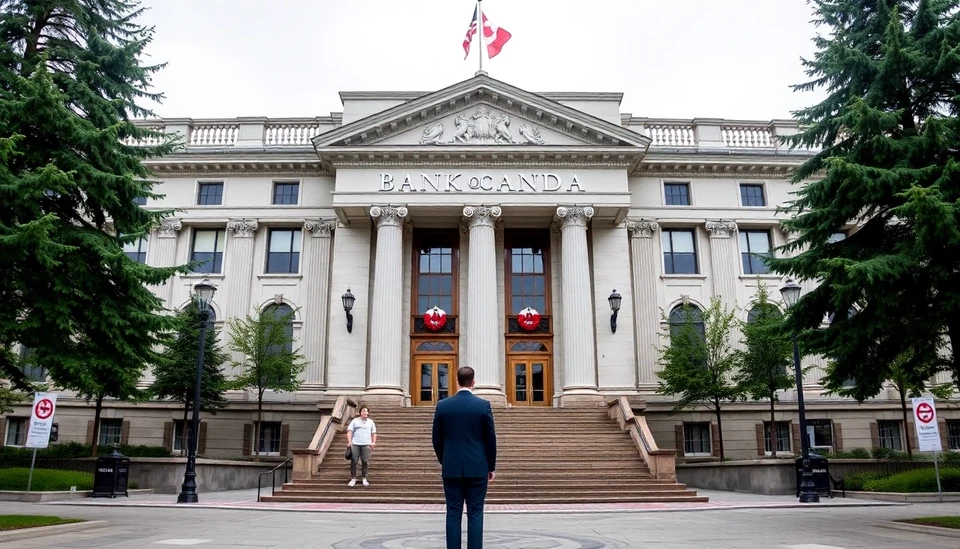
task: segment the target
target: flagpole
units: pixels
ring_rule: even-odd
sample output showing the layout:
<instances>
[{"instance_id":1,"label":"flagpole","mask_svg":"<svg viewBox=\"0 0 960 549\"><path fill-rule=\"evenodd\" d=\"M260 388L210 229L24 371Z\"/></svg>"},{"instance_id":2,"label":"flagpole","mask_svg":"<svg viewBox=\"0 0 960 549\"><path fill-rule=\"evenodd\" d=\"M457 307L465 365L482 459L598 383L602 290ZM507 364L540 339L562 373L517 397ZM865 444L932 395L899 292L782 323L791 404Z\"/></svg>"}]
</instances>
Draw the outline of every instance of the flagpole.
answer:
<instances>
[{"instance_id":1,"label":"flagpole","mask_svg":"<svg viewBox=\"0 0 960 549\"><path fill-rule=\"evenodd\" d=\"M481 4L482 0L478 0L477 3L478 30L479 36L479 46L478 50L479 68L479 72L483 72L482 64L484 44L484 31L483 16Z\"/></svg>"}]
</instances>

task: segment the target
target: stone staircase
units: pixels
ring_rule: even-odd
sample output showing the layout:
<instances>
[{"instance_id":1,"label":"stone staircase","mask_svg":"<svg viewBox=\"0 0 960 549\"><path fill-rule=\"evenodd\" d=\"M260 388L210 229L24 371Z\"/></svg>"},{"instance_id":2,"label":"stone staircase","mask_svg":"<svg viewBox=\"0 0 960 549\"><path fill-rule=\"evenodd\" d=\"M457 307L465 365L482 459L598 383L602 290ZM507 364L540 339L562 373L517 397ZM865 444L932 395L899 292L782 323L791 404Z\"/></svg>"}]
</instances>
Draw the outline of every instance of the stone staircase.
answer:
<instances>
[{"instance_id":1,"label":"stone staircase","mask_svg":"<svg viewBox=\"0 0 960 549\"><path fill-rule=\"evenodd\" d=\"M489 486L486 504L541 504L651 502L704 502L709 499L676 482L656 479L640 456L630 436L608 417L606 408L509 408L494 410L498 439L497 477ZM279 488L273 496L263 496L263 501L280 502L434 504L444 504L440 467L431 446L432 408L378 409L371 417L376 422L378 431L377 449L372 454L368 473L369 487L348 487L350 462L343 458L347 434L339 432L317 472L308 480L296 480Z\"/></svg>"}]
</instances>

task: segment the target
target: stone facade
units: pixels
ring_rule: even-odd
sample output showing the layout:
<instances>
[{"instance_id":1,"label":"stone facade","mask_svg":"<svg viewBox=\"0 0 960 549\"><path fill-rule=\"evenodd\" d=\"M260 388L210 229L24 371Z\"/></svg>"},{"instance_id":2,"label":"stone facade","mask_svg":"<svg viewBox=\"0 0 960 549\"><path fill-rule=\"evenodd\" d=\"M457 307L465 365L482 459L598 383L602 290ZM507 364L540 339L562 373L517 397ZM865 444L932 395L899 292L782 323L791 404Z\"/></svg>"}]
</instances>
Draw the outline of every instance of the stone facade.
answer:
<instances>
[{"instance_id":1,"label":"stone facade","mask_svg":"<svg viewBox=\"0 0 960 549\"><path fill-rule=\"evenodd\" d=\"M452 378L458 364L476 368L478 392L501 406L599 406L610 397L626 395L643 408L660 447L686 446L691 458L716 454L716 420L700 410L670 415L671 399L657 394L657 350L671 310L684 303L704 308L715 295L746 317L758 284L767 285L776 299L781 278L765 272L750 257L787 242L775 209L789 199L791 174L812 152L785 149L776 139L796 131L791 121L666 120L641 118L620 111L621 93L530 93L482 75L432 93L342 93L343 111L323 117L298 119L156 120L148 124L185 136L186 148L176 155L151 161L163 199L147 201L146 208L178 210L139 247L149 265L165 266L209 259L199 272L176 277L156 290L172 310L187 304L192 286L206 277L220 287L212 306L224 338L228 319L283 305L296 311L292 331L308 362L299 392L267 394L265 421L279 455L309 442L322 412L340 395L354 395L377 406L431 405L454 389ZM839 450L916 441L900 420L896 391L890 388L865 406L822 394L823 360L808 356L805 389L809 419L820 420L815 441ZM201 454L228 458L248 455L257 398L233 391L229 409L203 419ZM107 403L104 417L126 423L125 443L169 445L183 410L168 403ZM727 456L747 458L763 454L762 422L769 418L766 402L733 405L723 424ZM61 440L83 441L92 412L86 403L62 395L58 412ZM778 406L786 452L799 451L795 391L787 390ZM445 313L446 324L433 331L423 316L435 305ZM340 296L349 290L356 298L349 332ZM615 291L622 297L613 331L608 296ZM20 406L3 427L9 432L28 411ZM944 420L960 419L951 402L940 413Z\"/></svg>"}]
</instances>

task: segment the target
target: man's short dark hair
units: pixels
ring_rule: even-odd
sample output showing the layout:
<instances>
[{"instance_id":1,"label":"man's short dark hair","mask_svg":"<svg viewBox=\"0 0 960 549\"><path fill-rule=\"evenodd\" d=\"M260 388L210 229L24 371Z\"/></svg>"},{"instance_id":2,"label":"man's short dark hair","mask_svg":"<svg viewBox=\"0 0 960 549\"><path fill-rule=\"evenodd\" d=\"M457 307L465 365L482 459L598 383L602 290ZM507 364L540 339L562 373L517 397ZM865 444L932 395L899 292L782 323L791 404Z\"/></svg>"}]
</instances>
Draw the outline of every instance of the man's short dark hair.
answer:
<instances>
[{"instance_id":1,"label":"man's short dark hair","mask_svg":"<svg viewBox=\"0 0 960 549\"><path fill-rule=\"evenodd\" d=\"M473 368L468 366L463 366L458 368L457 375L457 379L459 387L467 387L471 385L474 381L475 377L475 372Z\"/></svg>"}]
</instances>

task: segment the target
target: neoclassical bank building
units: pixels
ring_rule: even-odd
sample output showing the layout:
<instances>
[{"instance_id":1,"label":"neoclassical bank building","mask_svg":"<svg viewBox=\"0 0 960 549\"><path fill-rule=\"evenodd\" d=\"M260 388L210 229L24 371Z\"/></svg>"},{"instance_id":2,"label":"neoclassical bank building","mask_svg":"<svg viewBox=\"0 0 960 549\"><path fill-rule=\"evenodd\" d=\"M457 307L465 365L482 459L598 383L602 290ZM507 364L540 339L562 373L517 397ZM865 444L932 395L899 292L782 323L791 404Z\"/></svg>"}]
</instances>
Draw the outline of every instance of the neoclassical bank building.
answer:
<instances>
[{"instance_id":1,"label":"neoclassical bank building","mask_svg":"<svg viewBox=\"0 0 960 549\"><path fill-rule=\"evenodd\" d=\"M761 258L789 239L776 212L794 189L788 179L812 153L782 147L777 138L797 132L790 120L652 119L621 111L622 93L532 93L479 73L474 77L434 92L341 92L342 111L309 118L163 119L148 122L165 132L182 134L187 145L179 153L150 161L162 199L145 201L144 208L179 210L141 242L126 249L131 257L157 267L203 261L194 273L175 277L156 290L172 311L186 305L195 284L206 277L218 287L212 306L223 343L228 319L262 311L295 314L289 329L308 363L299 391L266 394L264 425L268 453L284 455L312 440L319 416L345 394L378 408L432 406L456 390L455 368L469 364L477 373L476 392L501 407L602 407L609 399L627 395L646 418L659 445L692 457L716 454L715 418L704 409L671 414L672 397L657 394L658 349L681 307L705 308L715 295L747 320L758 285L766 285L778 300L781 277L768 272ZM862 405L824 393L819 383L825 361L806 357L805 390L811 440L817 448L846 449L917 445L910 426L903 424L895 388ZM100 442L178 446L183 408L178 403L107 403ZM250 455L249 427L256 418L256 395L235 391L229 408L202 420L201 453L214 458ZM767 402L730 404L724 420L724 446L729 457L753 458L770 450L762 427L770 419ZM62 439L90 442L92 410L86 403L62 395L57 415ZM799 453L795 390L780 395L776 437L779 451ZM960 425L943 409L945 443L960 448ZM17 444L17 424L28 412L20 409L6 419L4 442Z\"/></svg>"}]
</instances>

